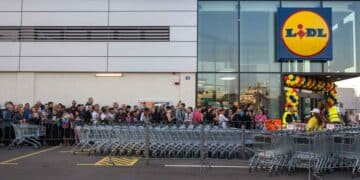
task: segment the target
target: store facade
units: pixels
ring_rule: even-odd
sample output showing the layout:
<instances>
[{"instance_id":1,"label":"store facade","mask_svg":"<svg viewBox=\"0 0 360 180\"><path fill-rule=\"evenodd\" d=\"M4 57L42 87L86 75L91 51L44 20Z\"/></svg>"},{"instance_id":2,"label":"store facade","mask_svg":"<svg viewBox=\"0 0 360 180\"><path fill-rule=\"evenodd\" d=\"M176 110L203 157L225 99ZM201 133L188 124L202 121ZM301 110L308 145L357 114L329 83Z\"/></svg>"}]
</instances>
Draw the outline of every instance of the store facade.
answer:
<instances>
[{"instance_id":1,"label":"store facade","mask_svg":"<svg viewBox=\"0 0 360 180\"><path fill-rule=\"evenodd\" d=\"M282 81L283 75L291 73L298 73L306 75L315 74L319 76L338 75L355 75L360 72L360 1L354 1L253 1L249 0L225 1L202 1L198 2L198 39L197 86L197 105L228 106L235 104L254 104L258 107L264 107L269 117L274 118L281 117L283 92ZM331 8L332 24L330 28L332 35L332 60L326 61L301 60L279 61L277 57L278 40L277 33L278 28L277 13L279 8Z\"/></svg>"}]
</instances>

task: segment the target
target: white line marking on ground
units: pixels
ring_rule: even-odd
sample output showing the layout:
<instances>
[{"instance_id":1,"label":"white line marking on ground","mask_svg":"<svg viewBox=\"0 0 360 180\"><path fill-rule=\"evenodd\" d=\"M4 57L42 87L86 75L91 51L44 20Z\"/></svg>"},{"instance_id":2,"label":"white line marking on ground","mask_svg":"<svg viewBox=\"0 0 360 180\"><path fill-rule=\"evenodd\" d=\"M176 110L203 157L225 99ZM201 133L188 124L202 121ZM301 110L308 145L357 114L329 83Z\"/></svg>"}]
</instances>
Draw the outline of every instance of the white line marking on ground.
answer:
<instances>
[{"instance_id":1,"label":"white line marking on ground","mask_svg":"<svg viewBox=\"0 0 360 180\"><path fill-rule=\"evenodd\" d=\"M74 151L69 150L71 151L58 151L61 153L72 153Z\"/></svg>"},{"instance_id":2,"label":"white line marking on ground","mask_svg":"<svg viewBox=\"0 0 360 180\"><path fill-rule=\"evenodd\" d=\"M217 165L163 165L166 167L175 167L190 168L208 168L206 167L211 168L229 168L244 169L248 169L248 166L233 166Z\"/></svg>"},{"instance_id":3,"label":"white line marking on ground","mask_svg":"<svg viewBox=\"0 0 360 180\"><path fill-rule=\"evenodd\" d=\"M53 147L42 150L27 154L14 158L4 161L0 162L1 165L15 165L18 163L14 163L12 162L16 161L27 158L33 156L38 155L38 154L54 150L60 147L61 146L57 146Z\"/></svg>"}]
</instances>

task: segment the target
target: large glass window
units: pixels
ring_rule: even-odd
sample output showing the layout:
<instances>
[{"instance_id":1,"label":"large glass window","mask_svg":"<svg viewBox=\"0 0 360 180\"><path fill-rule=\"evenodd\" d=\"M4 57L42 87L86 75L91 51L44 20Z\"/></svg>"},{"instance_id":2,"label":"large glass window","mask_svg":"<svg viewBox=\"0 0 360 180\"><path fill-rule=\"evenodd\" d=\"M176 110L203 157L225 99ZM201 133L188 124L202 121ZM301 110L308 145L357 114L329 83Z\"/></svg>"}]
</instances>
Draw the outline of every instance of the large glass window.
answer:
<instances>
[{"instance_id":1,"label":"large glass window","mask_svg":"<svg viewBox=\"0 0 360 180\"><path fill-rule=\"evenodd\" d=\"M333 37L332 35L333 43L333 60L327 63L324 68L325 72L359 72L360 66L360 1L324 1L322 6L332 8L332 27Z\"/></svg>"},{"instance_id":2,"label":"large glass window","mask_svg":"<svg viewBox=\"0 0 360 180\"><path fill-rule=\"evenodd\" d=\"M280 116L279 112L280 108L279 109L280 99L280 74L255 73L240 73L240 103L243 104L250 103L250 100L255 105L255 109L264 108L266 113L269 118L279 118Z\"/></svg>"},{"instance_id":3,"label":"large glass window","mask_svg":"<svg viewBox=\"0 0 360 180\"><path fill-rule=\"evenodd\" d=\"M257 108L264 107L270 118L279 118L281 93L280 72L360 72L360 1L338 1L334 0L322 1L318 0L308 1L300 0L274 1L238 0L234 1L224 0L200 0L198 10L198 68L197 101L198 105L227 106L233 103L254 104ZM278 62L276 58L276 15L277 7L286 7L300 8L323 7L332 7L333 60L327 62L311 61L307 60L299 61Z\"/></svg>"},{"instance_id":4,"label":"large glass window","mask_svg":"<svg viewBox=\"0 0 360 180\"><path fill-rule=\"evenodd\" d=\"M275 14L280 3L276 1L240 1L240 72L280 72L280 63L275 60L275 18Z\"/></svg>"},{"instance_id":5,"label":"large glass window","mask_svg":"<svg viewBox=\"0 0 360 180\"><path fill-rule=\"evenodd\" d=\"M238 20L237 1L200 1L198 9L199 9L198 36L198 72L238 72Z\"/></svg>"},{"instance_id":6,"label":"large glass window","mask_svg":"<svg viewBox=\"0 0 360 180\"><path fill-rule=\"evenodd\" d=\"M237 73L198 73L198 85L197 89L198 89L197 95L198 99L198 105L207 105L220 107L221 106L228 107L234 103L238 102L238 81L239 81Z\"/></svg>"},{"instance_id":7,"label":"large glass window","mask_svg":"<svg viewBox=\"0 0 360 180\"><path fill-rule=\"evenodd\" d=\"M317 7L321 7L321 3L320 0L305 1L303 0L293 0L291 1L282 1L281 6L284 7L301 8Z\"/></svg>"},{"instance_id":8,"label":"large glass window","mask_svg":"<svg viewBox=\"0 0 360 180\"><path fill-rule=\"evenodd\" d=\"M282 66L282 71L285 72L322 72L322 63L320 62L311 62L308 60L304 60L306 61L294 61L284 62Z\"/></svg>"}]
</instances>

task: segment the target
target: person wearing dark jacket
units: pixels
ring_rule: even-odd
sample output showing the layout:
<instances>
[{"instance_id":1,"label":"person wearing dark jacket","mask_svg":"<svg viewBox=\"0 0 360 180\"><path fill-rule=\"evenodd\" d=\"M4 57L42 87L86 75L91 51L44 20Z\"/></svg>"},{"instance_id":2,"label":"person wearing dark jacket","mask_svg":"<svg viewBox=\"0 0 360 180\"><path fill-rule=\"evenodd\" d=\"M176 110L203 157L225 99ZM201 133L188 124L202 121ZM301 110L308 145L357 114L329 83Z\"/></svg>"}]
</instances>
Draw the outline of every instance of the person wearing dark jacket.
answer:
<instances>
[{"instance_id":1,"label":"person wearing dark jacket","mask_svg":"<svg viewBox=\"0 0 360 180\"><path fill-rule=\"evenodd\" d=\"M90 111L86 111L85 108L85 106L81 104L78 107L78 113L79 119L81 119L85 124L89 124L91 119L92 118L91 113Z\"/></svg>"},{"instance_id":2,"label":"person wearing dark jacket","mask_svg":"<svg viewBox=\"0 0 360 180\"><path fill-rule=\"evenodd\" d=\"M122 108L120 108L116 114L115 112L115 122L120 123L124 123L127 115L124 109Z\"/></svg>"},{"instance_id":3,"label":"person wearing dark jacket","mask_svg":"<svg viewBox=\"0 0 360 180\"><path fill-rule=\"evenodd\" d=\"M30 104L28 103L26 103L24 107L24 111L23 116L25 120L29 120L31 115L31 111Z\"/></svg>"},{"instance_id":4,"label":"person wearing dark jacket","mask_svg":"<svg viewBox=\"0 0 360 180\"><path fill-rule=\"evenodd\" d=\"M17 124L18 124L22 122L24 118L23 115L23 109L19 107L16 107L14 113L13 118L13 122Z\"/></svg>"},{"instance_id":5,"label":"person wearing dark jacket","mask_svg":"<svg viewBox=\"0 0 360 180\"><path fill-rule=\"evenodd\" d=\"M3 145L4 133L3 124L2 109L0 109L0 145Z\"/></svg>"},{"instance_id":6,"label":"person wearing dark jacket","mask_svg":"<svg viewBox=\"0 0 360 180\"><path fill-rule=\"evenodd\" d=\"M152 118L152 123L155 124L159 124L161 122L161 118L162 119L160 110L158 106L155 106L152 113L152 117L151 120Z\"/></svg>"},{"instance_id":7,"label":"person wearing dark jacket","mask_svg":"<svg viewBox=\"0 0 360 180\"><path fill-rule=\"evenodd\" d=\"M252 119L251 111L246 111L245 114L244 121L246 130L247 129L252 129L252 124L253 126Z\"/></svg>"},{"instance_id":8,"label":"person wearing dark jacket","mask_svg":"<svg viewBox=\"0 0 360 180\"><path fill-rule=\"evenodd\" d=\"M232 123L233 127L237 128L241 128L242 125L245 125L245 115L244 111L240 108L238 108L232 119Z\"/></svg>"},{"instance_id":9,"label":"person wearing dark jacket","mask_svg":"<svg viewBox=\"0 0 360 180\"><path fill-rule=\"evenodd\" d=\"M210 106L204 114L205 114L204 118L205 116L204 120L205 118L205 123L208 124L213 123L215 117L214 114L213 110Z\"/></svg>"},{"instance_id":10,"label":"person wearing dark jacket","mask_svg":"<svg viewBox=\"0 0 360 180\"><path fill-rule=\"evenodd\" d=\"M30 116L30 120L29 118L28 123L36 125L39 125L41 122L41 118L39 113L36 108L33 107L32 110L32 114Z\"/></svg>"},{"instance_id":11,"label":"person wearing dark jacket","mask_svg":"<svg viewBox=\"0 0 360 180\"><path fill-rule=\"evenodd\" d=\"M14 131L11 125L13 123L14 109L14 107L12 103L7 103L5 104L6 108L2 113L3 120L4 136L4 141L5 145L9 145L14 137Z\"/></svg>"},{"instance_id":12,"label":"person wearing dark jacket","mask_svg":"<svg viewBox=\"0 0 360 180\"><path fill-rule=\"evenodd\" d=\"M77 110L77 104L75 100L73 100L72 103L71 107L70 107L66 110L68 111L74 115L76 110Z\"/></svg>"}]
</instances>

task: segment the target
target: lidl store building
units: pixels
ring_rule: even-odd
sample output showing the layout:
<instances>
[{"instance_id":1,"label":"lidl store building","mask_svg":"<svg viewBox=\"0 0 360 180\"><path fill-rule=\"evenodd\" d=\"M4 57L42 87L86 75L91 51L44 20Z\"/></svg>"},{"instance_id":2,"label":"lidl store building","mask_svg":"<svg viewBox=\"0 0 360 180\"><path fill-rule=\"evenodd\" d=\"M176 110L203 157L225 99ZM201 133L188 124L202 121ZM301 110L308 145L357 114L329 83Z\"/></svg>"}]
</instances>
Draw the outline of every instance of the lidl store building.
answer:
<instances>
[{"instance_id":1,"label":"lidl store building","mask_svg":"<svg viewBox=\"0 0 360 180\"><path fill-rule=\"evenodd\" d=\"M109 104L116 101L122 104L137 104L141 102L169 102L173 104L180 100L191 106L200 105L224 106L254 103L258 107L264 107L270 117L275 118L280 116L284 102L284 75L293 74L334 81L357 76L360 70L360 1L306 0L279 1L239 0L234 1L194 0L37 0L0 0L0 103L10 100L19 103L42 101L53 101L68 104L74 99L80 102L85 102L87 97L94 97L96 103ZM310 94L302 99L301 106L308 108L312 107L314 97ZM315 18L305 15L295 17L291 16L302 11L315 12ZM281 9L289 12L281 15ZM327 13L322 14L322 9L327 9Z\"/></svg>"}]
</instances>

